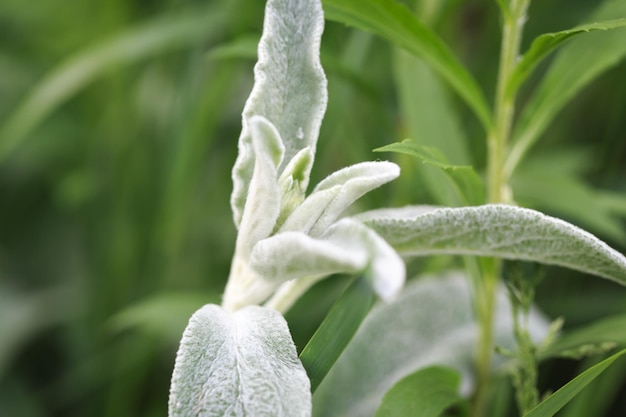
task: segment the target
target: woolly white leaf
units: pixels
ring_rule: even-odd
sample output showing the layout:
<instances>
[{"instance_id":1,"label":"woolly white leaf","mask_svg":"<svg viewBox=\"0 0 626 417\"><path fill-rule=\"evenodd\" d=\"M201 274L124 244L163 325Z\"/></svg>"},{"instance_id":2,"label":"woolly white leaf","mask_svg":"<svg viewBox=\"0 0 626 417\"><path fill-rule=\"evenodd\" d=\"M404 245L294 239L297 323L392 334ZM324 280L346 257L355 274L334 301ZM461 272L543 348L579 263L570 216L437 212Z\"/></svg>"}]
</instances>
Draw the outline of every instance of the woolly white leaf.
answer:
<instances>
[{"instance_id":1,"label":"woolly white leaf","mask_svg":"<svg viewBox=\"0 0 626 417\"><path fill-rule=\"evenodd\" d=\"M263 32L258 49L258 62L255 68L255 84L244 109L243 127L239 142L239 154L232 173L234 185L231 201L235 222L238 226L241 220L247 192L253 171L254 157L249 128L246 119L252 115L260 115L265 117L275 125L284 142L285 150L285 161L290 161L299 150L308 147L314 152L321 122L327 104L326 80L319 58L320 41L324 23L323 13L320 1L304 0L269 0L266 6Z\"/></svg>"},{"instance_id":2,"label":"woolly white leaf","mask_svg":"<svg viewBox=\"0 0 626 417\"><path fill-rule=\"evenodd\" d=\"M232 314L215 305L205 305L192 316L182 338L173 373L169 402L169 417L309 417L311 413L310 383L292 342L286 322L278 312L257 306L247 307Z\"/></svg>"},{"instance_id":3,"label":"woolly white leaf","mask_svg":"<svg viewBox=\"0 0 626 417\"><path fill-rule=\"evenodd\" d=\"M341 247L360 248L368 253L369 267L369 273L372 280L373 287L379 297L388 302L392 300L403 287L406 275L404 262L391 246L372 230L356 220L345 218L332 225L324 234L323 238Z\"/></svg>"},{"instance_id":4,"label":"woolly white leaf","mask_svg":"<svg viewBox=\"0 0 626 417\"><path fill-rule=\"evenodd\" d=\"M361 247L355 248L338 246L329 241L312 238L301 232L284 232L258 242L253 249L250 260L251 267L261 275L264 279L277 284L293 279L310 276L323 276L341 272L352 273L365 269L368 259L367 252Z\"/></svg>"},{"instance_id":5,"label":"woolly white leaf","mask_svg":"<svg viewBox=\"0 0 626 417\"><path fill-rule=\"evenodd\" d=\"M281 228L280 231L302 231L318 237L329 226L355 201L368 192L398 177L400 172L399 168L396 164L385 161L378 162L366 162L353 165L342 169L332 174L318 184L311 195L289 216Z\"/></svg>"},{"instance_id":6,"label":"woolly white leaf","mask_svg":"<svg viewBox=\"0 0 626 417\"><path fill-rule=\"evenodd\" d=\"M562 220L548 216L533 210L504 205L484 205L486 206L436 209L409 219L405 218L371 217L363 222L375 230L403 255L423 255L443 253L488 256L526 260L563 266L610 279L626 286L626 257L619 253L591 234Z\"/></svg>"},{"instance_id":7,"label":"woolly white leaf","mask_svg":"<svg viewBox=\"0 0 626 417\"><path fill-rule=\"evenodd\" d=\"M333 225L317 240L299 232L284 232L259 242L254 248L250 259L251 267L265 279L273 283L281 283L288 280L312 277L320 277L336 273L352 273L364 271L368 267L375 290L381 298L388 300L395 296L402 287L405 277L404 263L391 247L373 231L357 221L350 219L343 219ZM316 281L308 280L311 285Z\"/></svg>"},{"instance_id":8,"label":"woolly white leaf","mask_svg":"<svg viewBox=\"0 0 626 417\"><path fill-rule=\"evenodd\" d=\"M279 214L281 196L277 181L277 167L283 158L284 150L279 133L268 120L260 116L254 116L249 121L250 129L254 150L256 156L254 170L237 240L237 255L246 257L255 243L271 234Z\"/></svg>"},{"instance_id":9,"label":"woolly white leaf","mask_svg":"<svg viewBox=\"0 0 626 417\"><path fill-rule=\"evenodd\" d=\"M479 330L473 314L471 289L466 278L460 274L451 274L446 276L424 277L409 283L393 303L379 303L366 318L351 342L316 391L313 399L315 416L369 417L374 414L384 394L401 378L421 368L435 364L449 366L459 370L463 376L462 391L467 395L472 388L475 348ZM512 316L508 297L505 289L501 288L498 293L494 327L494 335L498 345L512 350L515 343L512 331ZM549 324L535 310L531 310L529 329L534 340L539 341L547 334Z\"/></svg>"}]
</instances>

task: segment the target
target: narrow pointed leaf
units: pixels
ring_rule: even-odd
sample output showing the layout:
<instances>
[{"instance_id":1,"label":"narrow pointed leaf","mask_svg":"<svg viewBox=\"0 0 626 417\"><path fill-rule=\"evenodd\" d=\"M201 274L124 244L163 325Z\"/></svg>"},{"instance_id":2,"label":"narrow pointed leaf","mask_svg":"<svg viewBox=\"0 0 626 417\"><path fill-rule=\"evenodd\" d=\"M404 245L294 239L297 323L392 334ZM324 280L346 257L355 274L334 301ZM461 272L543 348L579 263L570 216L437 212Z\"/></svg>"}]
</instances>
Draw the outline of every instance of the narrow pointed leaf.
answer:
<instances>
[{"instance_id":1,"label":"narrow pointed leaf","mask_svg":"<svg viewBox=\"0 0 626 417\"><path fill-rule=\"evenodd\" d=\"M400 254L419 256L434 254L457 254L487 256L534 261L542 263L563 266L606 278L626 286L626 257L619 253L591 234L562 220L548 216L536 211L507 205L485 205L476 207L450 208L436 209L411 219L383 217L377 219L373 218L364 221L390 243Z\"/></svg>"},{"instance_id":2,"label":"narrow pointed leaf","mask_svg":"<svg viewBox=\"0 0 626 417\"><path fill-rule=\"evenodd\" d=\"M471 370L474 363L478 326L474 318L469 280L460 273L419 278L411 280L393 303L378 303L368 315L352 340L313 396L315 416L370 417L375 413L384 395L397 381L421 368L436 364L452 367L462 374L461 392L466 394L471 391L473 383ZM495 344L507 348L514 348L510 303L506 291L502 287L498 293L494 327ZM541 340L547 332L548 324L535 310L531 310L529 328L534 340Z\"/></svg>"},{"instance_id":3,"label":"narrow pointed leaf","mask_svg":"<svg viewBox=\"0 0 626 417\"><path fill-rule=\"evenodd\" d=\"M392 0L323 0L324 6L327 18L336 21L353 26L359 29L371 32L381 36L421 58L443 77L450 85L465 101L482 123L487 131L491 125L490 112L486 101L480 88L472 76L440 37L416 18L404 5Z\"/></svg>"},{"instance_id":4,"label":"narrow pointed leaf","mask_svg":"<svg viewBox=\"0 0 626 417\"><path fill-rule=\"evenodd\" d=\"M420 370L402 379L391 388L384 396L381 404L374 417L404 417L408 416L431 417L440 417L447 408L462 400L459 394L460 377L457 371L439 366L432 366Z\"/></svg>"},{"instance_id":5,"label":"narrow pointed leaf","mask_svg":"<svg viewBox=\"0 0 626 417\"><path fill-rule=\"evenodd\" d=\"M319 50L324 21L322 8L319 1L303 0L268 0L265 11L264 29L258 48L258 62L255 68L255 84L243 111L243 127L239 141L239 153L233 171L234 189L230 199L236 225L240 223L247 192L253 169L254 157L249 130L246 119L253 115L263 116L273 123L284 142L285 150L284 164L291 160L298 151L308 146L314 151L327 101L326 80L319 58Z\"/></svg>"},{"instance_id":6,"label":"narrow pointed leaf","mask_svg":"<svg viewBox=\"0 0 626 417\"><path fill-rule=\"evenodd\" d=\"M375 295L371 286L364 277L357 277L353 283L349 286L332 308L327 316L305 347L300 355L301 360L311 381L311 390L314 392L348 344L370 310L375 300Z\"/></svg>"},{"instance_id":7,"label":"narrow pointed leaf","mask_svg":"<svg viewBox=\"0 0 626 417\"><path fill-rule=\"evenodd\" d=\"M506 163L507 173L511 175L527 152L548 127L554 118L567 102L571 99L582 89L602 73L620 62L626 55L625 28L617 28L609 31L595 31L584 36L578 37L562 48L552 63L543 79L524 109L513 133L514 144ZM589 20L594 21L603 21L626 17L626 1L604 1Z\"/></svg>"},{"instance_id":8,"label":"narrow pointed leaf","mask_svg":"<svg viewBox=\"0 0 626 417\"><path fill-rule=\"evenodd\" d=\"M318 236L340 216L347 208L359 198L368 192L398 177L400 173L399 168L396 164L385 161L377 162L364 162L344 168L328 176L317 185L312 194L287 218L280 231L291 231L295 230L309 233L313 236Z\"/></svg>"},{"instance_id":9,"label":"narrow pointed leaf","mask_svg":"<svg viewBox=\"0 0 626 417\"><path fill-rule=\"evenodd\" d=\"M246 257L256 242L270 235L279 216L281 197L277 181L277 168L283 158L284 148L278 132L268 120L260 116L251 117L249 122L255 157L255 163L254 170L237 240L237 254Z\"/></svg>"},{"instance_id":10,"label":"narrow pointed leaf","mask_svg":"<svg viewBox=\"0 0 626 417\"><path fill-rule=\"evenodd\" d=\"M311 415L310 385L306 373L299 360L285 320L278 312L257 306L247 307L234 313L230 313L215 305L205 305L192 316L182 338L173 373L169 402L169 417L203 416L208 417L236 416L241 417L306 417Z\"/></svg>"},{"instance_id":11,"label":"narrow pointed leaf","mask_svg":"<svg viewBox=\"0 0 626 417\"><path fill-rule=\"evenodd\" d=\"M400 143L396 143L375 149L374 152L397 152L417 157L422 163L440 168L449 178L452 182L461 201L466 205L479 205L485 202L484 186L481 179L471 166L460 166L448 164L445 157L435 148L418 145L414 140L406 139Z\"/></svg>"},{"instance_id":12,"label":"narrow pointed leaf","mask_svg":"<svg viewBox=\"0 0 626 417\"><path fill-rule=\"evenodd\" d=\"M552 33L543 34L534 39L528 51L524 54L512 73L507 86L507 94L512 97L519 87L545 57L571 38L578 35L598 30L606 30L618 28L626 26L626 18L622 18L582 25L570 29Z\"/></svg>"},{"instance_id":13,"label":"narrow pointed leaf","mask_svg":"<svg viewBox=\"0 0 626 417\"><path fill-rule=\"evenodd\" d=\"M523 417L552 417L579 393L583 389L603 372L617 359L626 353L626 349L615 354L596 365L590 368L581 374L543 401Z\"/></svg>"}]
</instances>

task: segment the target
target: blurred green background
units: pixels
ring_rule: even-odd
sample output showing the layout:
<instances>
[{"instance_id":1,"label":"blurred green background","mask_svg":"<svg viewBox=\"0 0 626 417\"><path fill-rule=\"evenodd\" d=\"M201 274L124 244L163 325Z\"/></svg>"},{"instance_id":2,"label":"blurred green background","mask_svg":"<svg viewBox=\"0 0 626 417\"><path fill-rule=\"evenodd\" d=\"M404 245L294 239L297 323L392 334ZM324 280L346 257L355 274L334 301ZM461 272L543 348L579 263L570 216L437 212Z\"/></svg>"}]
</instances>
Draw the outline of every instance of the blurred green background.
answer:
<instances>
[{"instance_id":1,"label":"blurred green background","mask_svg":"<svg viewBox=\"0 0 626 417\"><path fill-rule=\"evenodd\" d=\"M263 2L258 0L1 0L0 5L0 416L166 416L169 378L179 338L189 315L203 304L218 301L228 273L235 237L229 202L231 187L230 170L235 160L241 110L252 86L256 44L262 27ZM512 182L518 202L566 219L597 234L624 254L626 247L626 63L622 63L608 71L565 108ZM322 58L329 80L329 107L321 132L312 184L336 169L365 160L389 157L402 165L403 177L358 203L361 209L386 205L438 203L438 195L421 184L425 169L408 157L372 153L371 149L409 137L411 118L423 111L399 99L402 85L394 68L396 50L379 38L328 21L322 47ZM497 69L499 33L497 8L494 1L446 1L442 16L432 24L470 68L491 98ZM568 327L583 324L610 314L626 313L626 292L614 284L551 267L538 291L538 302L550 316L564 315ZM596 2L584 0L537 1L531 7L526 40L540 33L564 29L581 22ZM302 346L336 296L338 285L327 282L313 289L288 316L297 345ZM484 135L466 108L453 95L449 97L468 140L469 160L481 173L484 168ZM542 384L554 390L576 363L548 363ZM607 401L614 406L626 372L623 363L612 378L615 392ZM455 261L446 259L413 263L410 270L434 269ZM427 132L417 141L437 142L436 133ZM536 76L523 91L520 105L531 92Z\"/></svg>"}]
</instances>

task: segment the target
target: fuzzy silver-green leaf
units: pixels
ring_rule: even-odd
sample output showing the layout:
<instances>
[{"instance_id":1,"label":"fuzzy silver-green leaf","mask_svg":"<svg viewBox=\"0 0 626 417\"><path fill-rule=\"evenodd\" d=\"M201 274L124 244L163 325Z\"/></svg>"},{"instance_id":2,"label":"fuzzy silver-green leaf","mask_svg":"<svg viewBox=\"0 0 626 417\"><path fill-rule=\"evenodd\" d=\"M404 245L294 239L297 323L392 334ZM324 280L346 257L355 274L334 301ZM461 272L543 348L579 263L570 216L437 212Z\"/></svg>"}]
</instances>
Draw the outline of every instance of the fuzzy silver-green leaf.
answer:
<instances>
[{"instance_id":1,"label":"fuzzy silver-green leaf","mask_svg":"<svg viewBox=\"0 0 626 417\"><path fill-rule=\"evenodd\" d=\"M303 0L269 0L266 5L263 34L258 47L258 61L255 67L255 84L243 112L243 127L239 140L239 152L232 174L234 185L231 201L236 226L240 223L254 164L254 152L246 119L253 115L259 115L268 119L277 129L284 142L285 150L285 158L280 169L301 149L309 147L314 151L327 101L326 80L319 58L319 51L324 22L323 12L319 1Z\"/></svg>"},{"instance_id":2,"label":"fuzzy silver-green leaf","mask_svg":"<svg viewBox=\"0 0 626 417\"><path fill-rule=\"evenodd\" d=\"M256 306L247 307L234 313L228 312L216 305L205 305L192 316L182 338L173 373L169 401L169 417L310 417L311 411L310 383L293 344L286 322L280 313L270 309Z\"/></svg>"},{"instance_id":3,"label":"fuzzy silver-green leaf","mask_svg":"<svg viewBox=\"0 0 626 417\"><path fill-rule=\"evenodd\" d=\"M533 261L562 266L603 277L626 286L626 257L613 249L591 234L565 221L545 215L537 211L506 205L485 205L476 207L450 208L440 208L409 218L401 211L396 218L391 210L379 217L372 216L362 221L375 230L402 254L418 256L434 254L455 254L487 256Z\"/></svg>"}]
</instances>

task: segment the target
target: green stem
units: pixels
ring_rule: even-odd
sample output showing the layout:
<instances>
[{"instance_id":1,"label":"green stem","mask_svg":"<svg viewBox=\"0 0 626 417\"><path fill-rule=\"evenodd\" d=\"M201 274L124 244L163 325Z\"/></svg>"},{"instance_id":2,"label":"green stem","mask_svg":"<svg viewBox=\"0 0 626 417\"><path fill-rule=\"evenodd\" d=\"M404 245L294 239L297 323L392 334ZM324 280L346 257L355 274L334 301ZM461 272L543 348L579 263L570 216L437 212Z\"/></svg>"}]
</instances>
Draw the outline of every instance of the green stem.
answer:
<instances>
[{"instance_id":1,"label":"green stem","mask_svg":"<svg viewBox=\"0 0 626 417\"><path fill-rule=\"evenodd\" d=\"M509 203L511 200L504 168L508 150L508 145L515 108L515 96L506 94L506 87L517 62L522 36L523 27L526 19L526 13L530 0L511 0L510 9L510 15L503 17L504 21L501 48L501 52L495 102L494 121L494 127L491 131L488 138L488 189L489 203Z\"/></svg>"},{"instance_id":2,"label":"green stem","mask_svg":"<svg viewBox=\"0 0 626 417\"><path fill-rule=\"evenodd\" d=\"M504 167L508 151L509 140L515 109L515 95L506 95L506 87L517 62L527 10L530 0L510 0L507 10L503 15L503 28L494 113L494 128L488 133L488 191L488 199L490 203L511 203L512 199ZM481 332L479 338L476 358L478 382L474 405L473 416L478 417L486 415L491 385L491 367L493 352L493 320L497 290L500 279L501 261L494 259L486 259L481 262L483 279L476 289L476 308Z\"/></svg>"}]
</instances>

